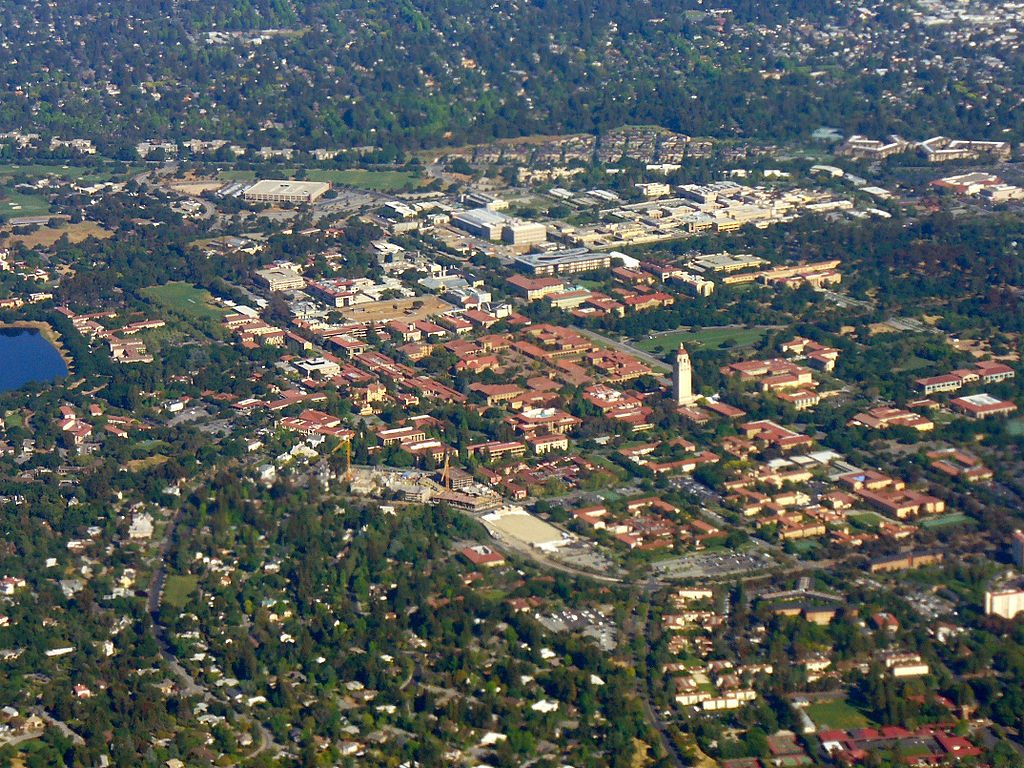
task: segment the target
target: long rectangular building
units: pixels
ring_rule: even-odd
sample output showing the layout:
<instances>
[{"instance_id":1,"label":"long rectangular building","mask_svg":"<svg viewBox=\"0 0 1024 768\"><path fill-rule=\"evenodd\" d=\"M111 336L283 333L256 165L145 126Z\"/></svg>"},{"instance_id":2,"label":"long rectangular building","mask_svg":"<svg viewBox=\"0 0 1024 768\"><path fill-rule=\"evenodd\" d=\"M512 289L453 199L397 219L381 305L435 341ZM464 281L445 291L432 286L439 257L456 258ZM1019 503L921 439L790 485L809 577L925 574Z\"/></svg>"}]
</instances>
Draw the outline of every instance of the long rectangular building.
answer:
<instances>
[{"instance_id":1,"label":"long rectangular building","mask_svg":"<svg viewBox=\"0 0 1024 768\"><path fill-rule=\"evenodd\" d=\"M586 248L575 248L550 252L526 254L515 258L515 265L519 270L535 276L547 276L578 273L610 268L613 257L607 253L593 252Z\"/></svg>"},{"instance_id":2,"label":"long rectangular building","mask_svg":"<svg viewBox=\"0 0 1024 768\"><path fill-rule=\"evenodd\" d=\"M478 208L457 213L451 216L451 225L480 238L493 241L501 239L503 227L511 221L510 217L500 213L483 208Z\"/></svg>"},{"instance_id":3,"label":"long rectangular building","mask_svg":"<svg viewBox=\"0 0 1024 768\"><path fill-rule=\"evenodd\" d=\"M316 200L330 190L331 184L324 182L279 180L262 180L257 182L244 191L244 199L251 202L263 202L278 203L282 202L301 203L310 203Z\"/></svg>"}]
</instances>

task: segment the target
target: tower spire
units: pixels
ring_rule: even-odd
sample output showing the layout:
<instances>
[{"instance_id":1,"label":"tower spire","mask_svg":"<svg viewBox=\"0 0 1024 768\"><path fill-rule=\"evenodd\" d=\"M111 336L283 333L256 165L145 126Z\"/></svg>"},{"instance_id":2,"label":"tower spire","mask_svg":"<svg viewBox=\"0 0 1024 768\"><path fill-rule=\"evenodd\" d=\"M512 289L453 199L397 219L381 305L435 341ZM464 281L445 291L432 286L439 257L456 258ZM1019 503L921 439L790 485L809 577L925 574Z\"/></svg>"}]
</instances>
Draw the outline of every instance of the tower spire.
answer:
<instances>
[{"instance_id":1,"label":"tower spire","mask_svg":"<svg viewBox=\"0 0 1024 768\"><path fill-rule=\"evenodd\" d=\"M690 357L684 346L680 344L674 359L673 372L673 397L676 404L680 406L691 405L695 400L692 389L692 373Z\"/></svg>"}]
</instances>

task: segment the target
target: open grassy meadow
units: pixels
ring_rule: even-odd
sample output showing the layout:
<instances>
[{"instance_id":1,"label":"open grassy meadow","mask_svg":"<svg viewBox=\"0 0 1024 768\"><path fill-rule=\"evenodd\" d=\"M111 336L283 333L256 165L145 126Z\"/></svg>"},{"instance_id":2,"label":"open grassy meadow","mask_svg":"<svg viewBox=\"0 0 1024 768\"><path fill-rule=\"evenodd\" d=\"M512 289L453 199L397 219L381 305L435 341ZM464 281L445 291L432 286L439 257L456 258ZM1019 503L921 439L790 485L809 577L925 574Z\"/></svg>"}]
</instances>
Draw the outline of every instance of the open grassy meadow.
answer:
<instances>
[{"instance_id":1,"label":"open grassy meadow","mask_svg":"<svg viewBox=\"0 0 1024 768\"><path fill-rule=\"evenodd\" d=\"M143 289L143 295L159 305L166 307L183 316L199 321L208 321L219 322L226 313L223 309L217 306L208 292L185 282L171 282L163 285L153 286Z\"/></svg>"},{"instance_id":2,"label":"open grassy meadow","mask_svg":"<svg viewBox=\"0 0 1024 768\"><path fill-rule=\"evenodd\" d=\"M667 354L682 344L692 351L696 349L715 349L723 346L738 347L751 346L762 339L768 331L760 328L730 327L717 327L674 332L635 342L637 347L652 354L659 355Z\"/></svg>"}]
</instances>

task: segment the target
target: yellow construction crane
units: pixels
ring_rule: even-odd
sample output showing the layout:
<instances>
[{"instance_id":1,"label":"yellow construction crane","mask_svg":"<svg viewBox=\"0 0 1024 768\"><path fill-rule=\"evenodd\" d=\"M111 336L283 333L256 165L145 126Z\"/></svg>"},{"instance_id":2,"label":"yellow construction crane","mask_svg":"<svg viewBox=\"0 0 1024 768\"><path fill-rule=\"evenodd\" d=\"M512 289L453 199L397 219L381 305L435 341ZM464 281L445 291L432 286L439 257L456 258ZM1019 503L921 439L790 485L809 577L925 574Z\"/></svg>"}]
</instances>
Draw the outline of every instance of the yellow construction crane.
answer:
<instances>
[{"instance_id":1,"label":"yellow construction crane","mask_svg":"<svg viewBox=\"0 0 1024 768\"><path fill-rule=\"evenodd\" d=\"M451 490L450 463L450 452L446 450L445 452L443 468L441 474L441 485L447 490Z\"/></svg>"},{"instance_id":2,"label":"yellow construction crane","mask_svg":"<svg viewBox=\"0 0 1024 768\"><path fill-rule=\"evenodd\" d=\"M351 480L351 469L352 465L351 458L351 437L346 437L341 439L341 442L331 451L331 455L335 454L344 447L345 453L345 469L344 478L347 482Z\"/></svg>"}]
</instances>

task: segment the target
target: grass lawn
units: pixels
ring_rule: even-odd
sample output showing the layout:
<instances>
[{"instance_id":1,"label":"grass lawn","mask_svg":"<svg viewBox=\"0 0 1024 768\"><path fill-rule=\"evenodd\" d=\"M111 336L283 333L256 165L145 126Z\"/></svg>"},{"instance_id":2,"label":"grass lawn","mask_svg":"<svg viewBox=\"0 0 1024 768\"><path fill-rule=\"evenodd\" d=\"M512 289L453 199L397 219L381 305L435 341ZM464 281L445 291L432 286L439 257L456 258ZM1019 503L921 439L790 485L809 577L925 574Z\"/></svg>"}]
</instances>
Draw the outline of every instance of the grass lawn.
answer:
<instances>
[{"instance_id":1,"label":"grass lawn","mask_svg":"<svg viewBox=\"0 0 1024 768\"><path fill-rule=\"evenodd\" d=\"M498 589L489 589L475 593L484 600L491 603L499 603L506 597L508 593L506 590Z\"/></svg>"},{"instance_id":2,"label":"grass lawn","mask_svg":"<svg viewBox=\"0 0 1024 768\"><path fill-rule=\"evenodd\" d=\"M149 470L168 461L168 457L163 455L156 455L143 458L129 460L125 463L125 467L132 472L137 472Z\"/></svg>"},{"instance_id":3,"label":"grass lawn","mask_svg":"<svg viewBox=\"0 0 1024 768\"><path fill-rule=\"evenodd\" d=\"M805 710L808 716L820 730L827 729L839 729L846 730L870 726L870 721L864 714L844 700L837 700L828 702L814 703L807 706Z\"/></svg>"},{"instance_id":4,"label":"grass lawn","mask_svg":"<svg viewBox=\"0 0 1024 768\"><path fill-rule=\"evenodd\" d=\"M163 597L165 602L172 607L180 610L186 605L190 594L196 590L198 583L198 577L191 575L173 575L168 576L164 587Z\"/></svg>"},{"instance_id":5,"label":"grass lawn","mask_svg":"<svg viewBox=\"0 0 1024 768\"><path fill-rule=\"evenodd\" d=\"M800 540L792 541L792 548L799 554L805 554L819 547L820 543L813 539L804 539Z\"/></svg>"},{"instance_id":6,"label":"grass lawn","mask_svg":"<svg viewBox=\"0 0 1024 768\"><path fill-rule=\"evenodd\" d=\"M924 520L920 523L920 527L929 530L954 525L973 523L973 519L962 513L954 512L955 513L946 514Z\"/></svg>"},{"instance_id":7,"label":"grass lawn","mask_svg":"<svg viewBox=\"0 0 1024 768\"><path fill-rule=\"evenodd\" d=\"M24 417L21 412L14 410L6 412L4 419L6 428L22 428L25 426L24 421Z\"/></svg>"},{"instance_id":8,"label":"grass lawn","mask_svg":"<svg viewBox=\"0 0 1024 768\"><path fill-rule=\"evenodd\" d=\"M73 179L84 179L95 174L95 169L80 166L35 164L13 164L5 163L0 165L0 177L10 177L20 173L33 178L38 178L53 175Z\"/></svg>"},{"instance_id":9,"label":"grass lawn","mask_svg":"<svg viewBox=\"0 0 1024 768\"><path fill-rule=\"evenodd\" d=\"M881 522L885 520L882 516L872 512L863 512L848 515L847 519L854 523L858 527L870 530L876 530Z\"/></svg>"},{"instance_id":10,"label":"grass lawn","mask_svg":"<svg viewBox=\"0 0 1024 768\"><path fill-rule=\"evenodd\" d=\"M622 467L616 464L605 457L597 454L592 454L585 457L590 461L597 466L603 469L618 475L623 475L625 471Z\"/></svg>"},{"instance_id":11,"label":"grass lawn","mask_svg":"<svg viewBox=\"0 0 1024 768\"><path fill-rule=\"evenodd\" d=\"M424 180L418 173L409 171L396 171L392 170L380 171L357 169L335 170L325 170L309 169L306 175L307 180L314 181L326 181L337 185L369 189L385 192L399 191L409 187L419 187Z\"/></svg>"},{"instance_id":12,"label":"grass lawn","mask_svg":"<svg viewBox=\"0 0 1024 768\"><path fill-rule=\"evenodd\" d=\"M724 328L709 328L693 331L680 331L637 341L635 346L647 352L657 355L672 351L682 344L690 348L718 348L725 344L737 347L751 346L762 339L766 333L765 329L737 327L726 327Z\"/></svg>"},{"instance_id":13,"label":"grass lawn","mask_svg":"<svg viewBox=\"0 0 1024 768\"><path fill-rule=\"evenodd\" d=\"M226 311L215 305L209 293L190 284L182 282L171 282L163 285L148 287L142 290L142 294L154 302L195 320L218 322L224 317Z\"/></svg>"},{"instance_id":14,"label":"grass lawn","mask_svg":"<svg viewBox=\"0 0 1024 768\"><path fill-rule=\"evenodd\" d=\"M225 181L254 181L256 177L255 172L250 170L223 170L218 173L217 177Z\"/></svg>"},{"instance_id":15,"label":"grass lawn","mask_svg":"<svg viewBox=\"0 0 1024 768\"><path fill-rule=\"evenodd\" d=\"M892 370L896 372L904 372L916 370L930 366L932 362L913 355Z\"/></svg>"},{"instance_id":16,"label":"grass lawn","mask_svg":"<svg viewBox=\"0 0 1024 768\"><path fill-rule=\"evenodd\" d=\"M158 449L162 449L171 447L165 441L153 438L153 439L138 440L133 446L136 451L152 451Z\"/></svg>"},{"instance_id":17,"label":"grass lawn","mask_svg":"<svg viewBox=\"0 0 1024 768\"><path fill-rule=\"evenodd\" d=\"M901 746L901 752L903 756L907 758L918 757L930 754L931 750L926 744L910 744L909 745Z\"/></svg>"},{"instance_id":18,"label":"grass lawn","mask_svg":"<svg viewBox=\"0 0 1024 768\"><path fill-rule=\"evenodd\" d=\"M43 216L49 214L50 207L48 199L41 195L30 195L14 192L9 192L0 199L0 216L7 218L17 218Z\"/></svg>"},{"instance_id":19,"label":"grass lawn","mask_svg":"<svg viewBox=\"0 0 1024 768\"><path fill-rule=\"evenodd\" d=\"M1005 428L1008 435L1017 437L1024 436L1024 418L1018 418L1007 423Z\"/></svg>"},{"instance_id":20,"label":"grass lawn","mask_svg":"<svg viewBox=\"0 0 1024 768\"><path fill-rule=\"evenodd\" d=\"M18 174L24 174L32 178L40 178L52 175L71 180L89 183L112 180L115 176L123 177L120 171L124 166L121 162L115 165L100 167L92 167L58 164L0 164L0 179ZM140 172L147 167L143 164L136 163L127 166L128 175L133 175ZM115 167L118 172L114 173Z\"/></svg>"}]
</instances>

